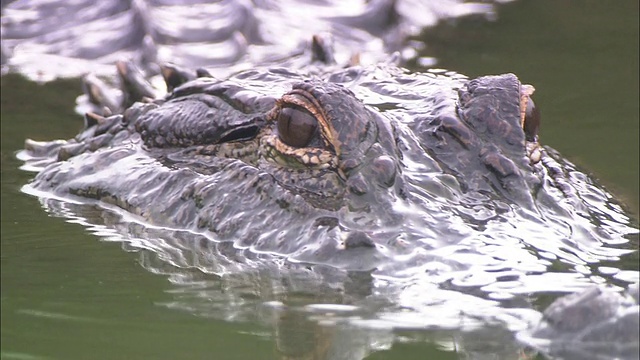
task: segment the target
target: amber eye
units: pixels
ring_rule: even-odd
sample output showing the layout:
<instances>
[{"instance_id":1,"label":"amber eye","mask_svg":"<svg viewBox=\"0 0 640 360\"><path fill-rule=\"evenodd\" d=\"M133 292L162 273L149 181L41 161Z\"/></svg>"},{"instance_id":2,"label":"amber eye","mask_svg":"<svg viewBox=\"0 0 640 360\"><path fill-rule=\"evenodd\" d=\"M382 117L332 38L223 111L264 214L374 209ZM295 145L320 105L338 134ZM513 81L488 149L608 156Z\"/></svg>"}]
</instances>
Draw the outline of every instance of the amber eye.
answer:
<instances>
[{"instance_id":1,"label":"amber eye","mask_svg":"<svg viewBox=\"0 0 640 360\"><path fill-rule=\"evenodd\" d=\"M526 140L531 141L537 141L537 137L540 125L540 113L538 109L535 105L533 101L529 98L527 102L527 106L525 112L524 129Z\"/></svg>"},{"instance_id":2,"label":"amber eye","mask_svg":"<svg viewBox=\"0 0 640 360\"><path fill-rule=\"evenodd\" d=\"M296 107L285 107L280 110L277 119L279 136L281 141L290 146L295 147L303 147L308 145L316 131L318 126L317 120L307 111Z\"/></svg>"}]
</instances>

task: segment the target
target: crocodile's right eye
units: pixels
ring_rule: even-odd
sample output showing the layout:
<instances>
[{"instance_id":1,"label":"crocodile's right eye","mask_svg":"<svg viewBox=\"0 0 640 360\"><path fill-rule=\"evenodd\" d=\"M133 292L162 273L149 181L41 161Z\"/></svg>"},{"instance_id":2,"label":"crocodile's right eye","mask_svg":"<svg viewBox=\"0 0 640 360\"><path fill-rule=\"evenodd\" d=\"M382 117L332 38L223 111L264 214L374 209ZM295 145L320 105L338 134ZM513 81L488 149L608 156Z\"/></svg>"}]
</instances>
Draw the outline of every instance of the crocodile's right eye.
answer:
<instances>
[{"instance_id":1,"label":"crocodile's right eye","mask_svg":"<svg viewBox=\"0 0 640 360\"><path fill-rule=\"evenodd\" d=\"M279 112L277 118L278 133L281 141L290 146L299 148L307 146L316 132L318 127L318 121L307 111L298 107L284 107Z\"/></svg>"},{"instance_id":2,"label":"crocodile's right eye","mask_svg":"<svg viewBox=\"0 0 640 360\"><path fill-rule=\"evenodd\" d=\"M530 97L527 102L525 113L524 126L524 130L527 141L537 141L537 138L540 125L540 114L539 110L535 105L532 99Z\"/></svg>"}]
</instances>

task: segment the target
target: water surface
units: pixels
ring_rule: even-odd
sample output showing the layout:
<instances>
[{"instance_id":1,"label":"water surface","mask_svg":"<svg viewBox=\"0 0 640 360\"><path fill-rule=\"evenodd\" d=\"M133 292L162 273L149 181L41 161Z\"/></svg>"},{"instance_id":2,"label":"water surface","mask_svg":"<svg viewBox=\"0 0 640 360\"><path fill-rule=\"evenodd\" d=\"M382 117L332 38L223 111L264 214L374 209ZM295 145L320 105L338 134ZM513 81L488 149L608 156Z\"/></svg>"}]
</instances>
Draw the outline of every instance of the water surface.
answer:
<instances>
[{"instance_id":1,"label":"water surface","mask_svg":"<svg viewBox=\"0 0 640 360\"><path fill-rule=\"evenodd\" d=\"M39 86L12 75L1 78L1 169L2 173L1 252L2 316L1 357L8 359L74 359L163 358L276 359L287 355L293 358L441 359L472 358L481 355L516 359L521 350L508 330L498 327L465 332L438 330L393 332L383 326L358 328L353 322L334 327L331 320L350 308L313 308L306 311L280 311L278 303L255 305L255 290L224 292L234 285L192 273L163 267L163 263L148 253L103 236L93 235L86 227L46 213L38 199L20 193L20 189L33 175L18 169L21 164L14 156L26 137L42 140L73 137L81 126L81 118L72 111L79 88L78 81L60 81ZM490 73L514 72L524 81L537 86L536 100L543 110L542 141L599 178L638 215L638 1L617 1L615 8L606 2L588 1L582 3L549 0L516 2L502 7L495 22L468 20L424 34L428 44L423 55L437 57L438 65L473 76ZM289 291L274 294L270 297L302 306L311 303L331 303L334 292L327 290L326 295ZM600 264L624 270L639 270L637 253L618 262ZM553 299L553 293L533 299L532 308L540 310ZM269 278L257 276L250 281L266 284L255 288L269 288ZM202 289L180 287L180 282L202 283ZM211 311L218 305L230 310L251 307L253 311ZM346 288L346 297L367 290ZM218 297L225 293L231 296L225 300Z\"/></svg>"}]
</instances>

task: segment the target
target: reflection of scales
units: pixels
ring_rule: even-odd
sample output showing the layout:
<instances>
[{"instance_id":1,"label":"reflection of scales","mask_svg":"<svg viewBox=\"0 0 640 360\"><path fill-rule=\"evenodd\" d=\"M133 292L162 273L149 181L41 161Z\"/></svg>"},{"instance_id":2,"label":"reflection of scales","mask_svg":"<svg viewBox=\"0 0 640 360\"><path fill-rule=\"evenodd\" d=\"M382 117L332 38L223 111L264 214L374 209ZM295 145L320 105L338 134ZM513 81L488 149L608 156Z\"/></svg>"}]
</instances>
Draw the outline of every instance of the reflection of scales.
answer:
<instances>
[{"instance_id":1,"label":"reflection of scales","mask_svg":"<svg viewBox=\"0 0 640 360\"><path fill-rule=\"evenodd\" d=\"M3 57L11 66L35 81L49 81L57 77L79 77L90 72L104 76L112 75L111 64L120 59L134 59L140 67L156 75L159 69L152 63L173 62L188 68L210 67L214 76L223 78L240 70L249 69L256 65L274 63L299 55L312 34L328 32L335 36L339 63L346 63L351 55L360 54L360 61L369 64L387 60L389 51L401 50L404 58L415 57L416 50L411 47L402 48L407 37L419 33L420 29L434 25L439 19L448 19L473 14L483 14L488 17L495 12L493 5L469 3L455 0L432 2L409 0L402 1L338 2L313 2L292 0L261 6L242 1L174 1L175 5L157 5L150 1L111 1L97 4L92 1L77 1L70 5L63 1L13 1L3 7L2 35Z\"/></svg>"},{"instance_id":2,"label":"reflection of scales","mask_svg":"<svg viewBox=\"0 0 640 360\"><path fill-rule=\"evenodd\" d=\"M91 206L43 199L43 204L50 213L61 216L88 227L89 231L109 241L121 242L126 252L139 252L139 263L150 272L167 276L174 287L167 292L175 299L159 305L200 316L239 322L259 322L272 325L277 357L284 359L361 359L374 352L387 350L397 346L420 346L419 352L437 354L448 351L477 355L487 353L511 357L529 352L514 340L512 331L525 328L539 319L539 312L522 308L505 309L490 301L433 287L399 285L405 288L404 297L424 298L425 307L420 310L395 305L394 294L403 294L402 289L388 288L369 272L345 272L325 267L289 266L285 269L279 261L264 256L256 263L242 261L244 251L236 249L229 243L216 243L204 236L183 231L169 231L126 221L120 213ZM469 308L469 314L457 312L446 304L453 301ZM506 328L498 323L491 325L491 319L508 319L513 322ZM518 337L527 343L536 343L532 335L523 333ZM486 344L500 344L493 348ZM253 267L261 262L262 268Z\"/></svg>"}]
</instances>

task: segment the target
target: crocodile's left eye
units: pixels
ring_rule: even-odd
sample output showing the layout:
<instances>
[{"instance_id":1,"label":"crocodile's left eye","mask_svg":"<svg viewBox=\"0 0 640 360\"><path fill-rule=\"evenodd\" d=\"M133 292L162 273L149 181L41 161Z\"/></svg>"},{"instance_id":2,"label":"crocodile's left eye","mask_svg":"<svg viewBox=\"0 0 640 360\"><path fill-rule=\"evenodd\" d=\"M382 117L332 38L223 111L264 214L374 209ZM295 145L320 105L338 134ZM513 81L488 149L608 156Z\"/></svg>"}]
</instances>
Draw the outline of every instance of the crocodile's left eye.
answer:
<instances>
[{"instance_id":1,"label":"crocodile's left eye","mask_svg":"<svg viewBox=\"0 0 640 360\"><path fill-rule=\"evenodd\" d=\"M281 141L290 146L295 147L304 147L308 145L316 132L318 127L318 121L307 111L297 107L284 107L279 112L277 118L278 133Z\"/></svg>"},{"instance_id":2,"label":"crocodile's left eye","mask_svg":"<svg viewBox=\"0 0 640 360\"><path fill-rule=\"evenodd\" d=\"M538 109L530 97L527 102L525 113L524 125L524 129L526 140L531 141L536 141L540 125L540 113Z\"/></svg>"}]
</instances>

